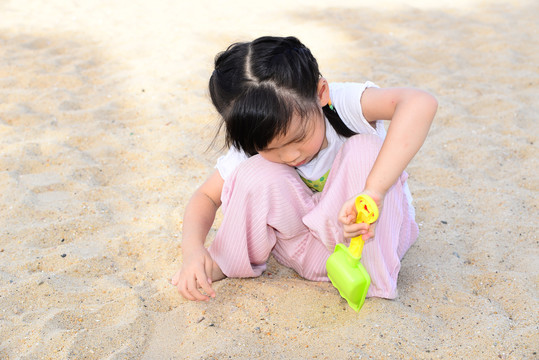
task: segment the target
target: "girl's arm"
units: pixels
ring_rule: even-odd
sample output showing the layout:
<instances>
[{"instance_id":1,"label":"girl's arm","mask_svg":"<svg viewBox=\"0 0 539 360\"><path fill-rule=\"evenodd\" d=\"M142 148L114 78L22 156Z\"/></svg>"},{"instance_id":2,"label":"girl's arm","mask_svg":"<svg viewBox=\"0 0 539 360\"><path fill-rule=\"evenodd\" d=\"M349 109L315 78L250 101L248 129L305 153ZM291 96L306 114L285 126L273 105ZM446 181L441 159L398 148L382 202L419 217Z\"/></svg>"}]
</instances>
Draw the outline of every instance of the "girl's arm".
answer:
<instances>
[{"instance_id":1,"label":"girl's arm","mask_svg":"<svg viewBox=\"0 0 539 360\"><path fill-rule=\"evenodd\" d=\"M364 192L372 197L380 208L383 203L384 197L389 188L395 183L411 160L423 144L437 109L438 103L432 95L424 91L408 88L367 88L361 98L361 104L364 116L372 125L377 120L390 120L386 138L374 164L366 180ZM349 199L343 206L338 216L344 227L344 236L352 238L361 234L364 240L373 237L375 224L369 225L355 223L356 216L355 199Z\"/></svg>"},{"instance_id":2,"label":"girl's arm","mask_svg":"<svg viewBox=\"0 0 539 360\"><path fill-rule=\"evenodd\" d=\"M435 98L430 94L420 90L408 88L389 88L385 89L369 88L363 94L361 101L364 116L370 123L379 120L390 120L386 138L366 182L365 190L377 193L383 196L395 182L418 151L424 142L436 112L438 104Z\"/></svg>"},{"instance_id":3,"label":"girl's arm","mask_svg":"<svg viewBox=\"0 0 539 360\"><path fill-rule=\"evenodd\" d=\"M195 191L185 210L183 222L182 245L183 261L181 269L173 276L172 281L182 296L190 300L209 300L208 296L215 297L215 293L211 285L212 281L221 279L225 277L218 265L214 262L204 245L206 237L215 219L216 212L222 203L220 199L224 181L217 170ZM207 295L200 292L201 287Z\"/></svg>"}]
</instances>

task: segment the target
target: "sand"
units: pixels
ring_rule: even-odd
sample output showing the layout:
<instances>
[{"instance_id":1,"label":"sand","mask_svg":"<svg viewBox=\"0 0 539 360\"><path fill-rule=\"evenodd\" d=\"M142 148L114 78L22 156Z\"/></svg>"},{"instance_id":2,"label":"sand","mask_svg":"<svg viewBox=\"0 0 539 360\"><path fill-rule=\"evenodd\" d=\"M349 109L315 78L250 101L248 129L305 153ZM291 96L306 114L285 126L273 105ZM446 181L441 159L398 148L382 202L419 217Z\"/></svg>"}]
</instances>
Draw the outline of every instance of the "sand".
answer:
<instances>
[{"instance_id":1,"label":"sand","mask_svg":"<svg viewBox=\"0 0 539 360\"><path fill-rule=\"evenodd\" d=\"M273 1L255 6L248 1L60 1L17 0L0 3L0 359L537 359L539 349L538 172L539 6L536 1L339 1ZM305 281L271 259L266 273L257 279L227 279L215 284L218 297L208 303L189 302L181 298L168 280L181 264L181 230L184 207L192 192L210 172L221 151L219 147L207 150L218 124L205 89L215 54L231 43L268 34L297 36L313 50L328 81L372 81L381 86L415 86L432 92L441 104L426 143L408 168L421 236L404 258L399 280L399 296L394 300L368 299L359 314L350 309L331 284ZM220 221L220 214L207 240L211 242Z\"/></svg>"}]
</instances>

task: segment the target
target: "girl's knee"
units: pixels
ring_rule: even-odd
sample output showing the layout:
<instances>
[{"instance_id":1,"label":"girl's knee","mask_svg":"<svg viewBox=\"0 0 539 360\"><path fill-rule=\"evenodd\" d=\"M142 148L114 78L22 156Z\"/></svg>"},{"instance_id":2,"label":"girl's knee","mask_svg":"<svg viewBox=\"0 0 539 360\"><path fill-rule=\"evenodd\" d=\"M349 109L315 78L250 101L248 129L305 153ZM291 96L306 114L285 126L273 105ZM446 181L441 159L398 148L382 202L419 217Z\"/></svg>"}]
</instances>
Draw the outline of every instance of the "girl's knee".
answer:
<instances>
[{"instance_id":1,"label":"girl's knee","mask_svg":"<svg viewBox=\"0 0 539 360\"><path fill-rule=\"evenodd\" d=\"M284 178L298 178L297 172L292 168L284 164L275 163L264 159L259 155L255 155L250 158L239 165L233 176L236 186L239 185L243 188L251 188L255 190L259 190L273 184L282 184Z\"/></svg>"},{"instance_id":2,"label":"girl's knee","mask_svg":"<svg viewBox=\"0 0 539 360\"><path fill-rule=\"evenodd\" d=\"M353 166L358 166L365 167L370 170L378 155L383 143L383 139L376 135L365 134L361 134L350 137L345 143L341 149L341 155L344 162L350 164Z\"/></svg>"}]
</instances>

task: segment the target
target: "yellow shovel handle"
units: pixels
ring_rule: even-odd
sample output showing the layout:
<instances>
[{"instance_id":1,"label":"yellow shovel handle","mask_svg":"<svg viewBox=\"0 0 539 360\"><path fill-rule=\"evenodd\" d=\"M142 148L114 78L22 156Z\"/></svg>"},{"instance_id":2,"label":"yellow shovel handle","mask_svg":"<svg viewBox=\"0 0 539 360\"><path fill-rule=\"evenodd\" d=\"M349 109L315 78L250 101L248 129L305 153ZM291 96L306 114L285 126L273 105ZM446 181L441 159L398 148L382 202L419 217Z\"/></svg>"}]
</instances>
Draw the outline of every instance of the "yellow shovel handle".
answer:
<instances>
[{"instance_id":1,"label":"yellow shovel handle","mask_svg":"<svg viewBox=\"0 0 539 360\"><path fill-rule=\"evenodd\" d=\"M378 219L379 213L377 205L371 197L365 194L362 194L357 197L356 196L355 205L357 213L356 223L372 223ZM355 257L360 258L361 256L364 245L364 242L361 235L360 236L352 238L349 248L350 253Z\"/></svg>"},{"instance_id":2,"label":"yellow shovel handle","mask_svg":"<svg viewBox=\"0 0 539 360\"><path fill-rule=\"evenodd\" d=\"M364 246L364 242L361 235L360 236L352 238L351 241L349 248L351 255L357 258L361 258L362 251Z\"/></svg>"}]
</instances>

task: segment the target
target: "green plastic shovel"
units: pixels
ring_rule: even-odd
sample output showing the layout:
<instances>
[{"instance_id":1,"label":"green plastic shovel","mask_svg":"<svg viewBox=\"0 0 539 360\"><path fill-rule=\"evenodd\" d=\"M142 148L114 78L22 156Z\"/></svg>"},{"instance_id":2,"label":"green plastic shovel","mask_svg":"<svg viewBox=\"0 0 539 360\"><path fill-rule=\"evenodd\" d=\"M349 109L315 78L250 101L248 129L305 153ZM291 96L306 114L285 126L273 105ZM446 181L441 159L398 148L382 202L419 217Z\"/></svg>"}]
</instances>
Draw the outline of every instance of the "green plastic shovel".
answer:
<instances>
[{"instance_id":1,"label":"green plastic shovel","mask_svg":"<svg viewBox=\"0 0 539 360\"><path fill-rule=\"evenodd\" d=\"M341 295L355 311L359 311L363 305L371 282L370 276L360 261L364 243L361 235L352 239L349 248L342 244L337 244L333 253L328 259L326 265L328 276L332 283L338 290ZM367 195L363 194L356 198L355 203L357 214L356 222L361 223L372 223L377 220L379 214L377 205L372 198Z\"/></svg>"}]
</instances>

